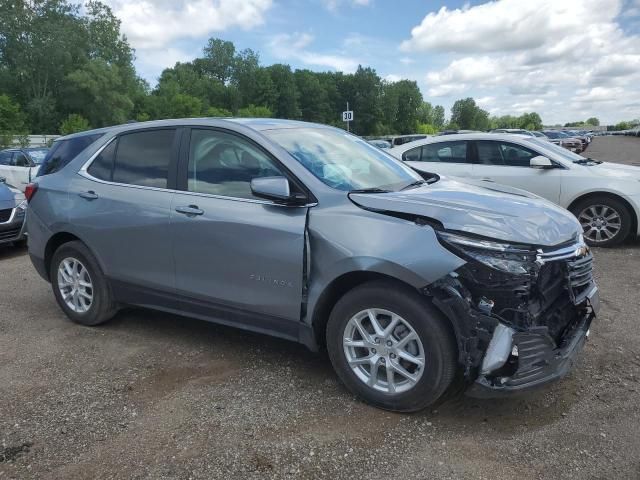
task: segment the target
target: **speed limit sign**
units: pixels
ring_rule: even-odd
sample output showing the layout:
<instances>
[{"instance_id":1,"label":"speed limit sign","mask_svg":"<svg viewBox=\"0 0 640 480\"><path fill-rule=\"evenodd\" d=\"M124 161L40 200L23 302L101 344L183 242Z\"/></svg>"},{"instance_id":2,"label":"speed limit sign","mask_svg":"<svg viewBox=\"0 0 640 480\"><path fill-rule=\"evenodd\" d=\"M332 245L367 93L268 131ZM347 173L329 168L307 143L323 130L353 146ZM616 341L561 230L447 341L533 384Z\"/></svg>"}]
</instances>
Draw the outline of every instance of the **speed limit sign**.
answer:
<instances>
[{"instance_id":1,"label":"speed limit sign","mask_svg":"<svg viewBox=\"0 0 640 480\"><path fill-rule=\"evenodd\" d=\"M342 119L344 122L348 122L353 121L354 118L353 111L343 111L342 114Z\"/></svg>"}]
</instances>

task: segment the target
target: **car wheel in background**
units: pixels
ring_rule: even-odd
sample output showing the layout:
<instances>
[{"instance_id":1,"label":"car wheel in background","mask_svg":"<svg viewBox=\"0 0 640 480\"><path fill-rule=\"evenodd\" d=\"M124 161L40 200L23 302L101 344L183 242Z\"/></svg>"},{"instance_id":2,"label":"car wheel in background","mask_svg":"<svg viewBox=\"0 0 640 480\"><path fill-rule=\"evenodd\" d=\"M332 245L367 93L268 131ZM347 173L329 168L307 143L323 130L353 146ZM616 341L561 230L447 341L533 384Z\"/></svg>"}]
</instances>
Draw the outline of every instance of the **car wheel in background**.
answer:
<instances>
[{"instance_id":1,"label":"car wheel in background","mask_svg":"<svg viewBox=\"0 0 640 480\"><path fill-rule=\"evenodd\" d=\"M62 245L53 255L50 271L50 279L55 297L60 307L71 320L77 323L89 326L97 325L108 321L117 312L117 307L113 300L111 292L104 276L95 258L84 244L78 241L74 241Z\"/></svg>"},{"instance_id":2,"label":"car wheel in background","mask_svg":"<svg viewBox=\"0 0 640 480\"><path fill-rule=\"evenodd\" d=\"M371 404L384 409L408 412L421 410L437 401L451 384L456 372L456 343L444 317L426 299L410 288L388 282L376 281L355 288L338 301L331 314L327 327L327 348L333 366L343 383L356 395Z\"/></svg>"},{"instance_id":3,"label":"car wheel in background","mask_svg":"<svg viewBox=\"0 0 640 480\"><path fill-rule=\"evenodd\" d=\"M613 198L604 196L600 197L592 197L584 200L575 205L572 209L572 213L577 217L583 229L583 233L585 240L590 246L607 247L612 247L618 245L626 239L631 229L631 215L627 207L621 202Z\"/></svg>"}]
</instances>

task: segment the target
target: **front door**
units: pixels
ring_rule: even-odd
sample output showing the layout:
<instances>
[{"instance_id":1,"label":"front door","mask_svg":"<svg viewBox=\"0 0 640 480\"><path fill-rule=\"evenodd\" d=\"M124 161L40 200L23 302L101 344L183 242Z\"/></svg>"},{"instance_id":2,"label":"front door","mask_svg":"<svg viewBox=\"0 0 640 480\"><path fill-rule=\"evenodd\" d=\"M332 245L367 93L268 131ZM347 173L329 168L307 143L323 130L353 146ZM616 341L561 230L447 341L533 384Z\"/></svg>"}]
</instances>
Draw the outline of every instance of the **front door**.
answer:
<instances>
[{"instance_id":1,"label":"front door","mask_svg":"<svg viewBox=\"0 0 640 480\"><path fill-rule=\"evenodd\" d=\"M530 159L540 154L530 149L515 143L504 141L483 140L475 142L477 160L473 167L473 177L478 180L497 183L511 186L531 192L557 204L560 198L562 177L564 172L564 168L542 169L530 167Z\"/></svg>"},{"instance_id":2,"label":"front door","mask_svg":"<svg viewBox=\"0 0 640 480\"><path fill-rule=\"evenodd\" d=\"M194 128L183 144L179 174L184 192L174 194L171 212L171 228L173 239L173 253L176 264L176 285L178 294L185 299L186 306L195 312L236 323L248 322L253 329L274 331L297 328L302 300L305 233L307 207L287 207L254 197L250 187L251 179L259 177L287 176L278 162L258 145L244 137L228 131Z\"/></svg>"}]
</instances>

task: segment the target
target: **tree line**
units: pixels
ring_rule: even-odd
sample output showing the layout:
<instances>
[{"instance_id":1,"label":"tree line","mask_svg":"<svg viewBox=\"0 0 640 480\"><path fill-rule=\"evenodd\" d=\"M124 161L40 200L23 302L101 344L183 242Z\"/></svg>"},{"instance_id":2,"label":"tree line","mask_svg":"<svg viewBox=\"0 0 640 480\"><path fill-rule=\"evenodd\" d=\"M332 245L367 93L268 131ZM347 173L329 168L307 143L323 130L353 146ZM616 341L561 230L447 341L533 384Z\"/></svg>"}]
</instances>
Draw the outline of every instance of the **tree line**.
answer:
<instances>
[{"instance_id":1,"label":"tree line","mask_svg":"<svg viewBox=\"0 0 640 480\"><path fill-rule=\"evenodd\" d=\"M444 129L487 130L493 128L542 129L542 120L536 112L513 116L492 117L471 98L455 101L449 120L445 120L445 109L424 99L416 82L408 80L386 81L371 68L360 65L354 74L293 69L287 64L261 65L258 52L250 49L238 50L232 42L212 37L204 47L200 57L164 70L153 88L137 74L134 65L135 54L120 30L120 22L109 7L96 0L90 0L82 8L65 0L2 0L0 7L0 135L7 136L31 133L66 133L116 124L131 120L217 116L272 117L306 120L344 127L340 114L348 102L356 114L350 129L360 135L431 133Z\"/></svg>"}]
</instances>

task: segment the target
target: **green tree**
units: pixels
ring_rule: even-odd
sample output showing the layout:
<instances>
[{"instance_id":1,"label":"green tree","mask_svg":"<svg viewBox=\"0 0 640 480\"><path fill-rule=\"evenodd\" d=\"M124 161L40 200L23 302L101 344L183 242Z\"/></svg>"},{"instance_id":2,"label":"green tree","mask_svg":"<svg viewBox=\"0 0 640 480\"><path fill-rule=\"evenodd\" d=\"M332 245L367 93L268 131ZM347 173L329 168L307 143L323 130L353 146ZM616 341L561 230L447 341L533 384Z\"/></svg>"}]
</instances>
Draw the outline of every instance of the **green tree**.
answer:
<instances>
[{"instance_id":1,"label":"green tree","mask_svg":"<svg viewBox=\"0 0 640 480\"><path fill-rule=\"evenodd\" d=\"M418 125L418 110L423 104L422 95L415 81L403 80L395 82L394 86L398 93L398 107L397 116L395 124L395 130L401 134L406 134L415 133Z\"/></svg>"},{"instance_id":2,"label":"green tree","mask_svg":"<svg viewBox=\"0 0 640 480\"><path fill-rule=\"evenodd\" d=\"M85 131L91 129L91 127L87 119L78 114L70 114L64 119L59 128L60 134L65 135Z\"/></svg>"},{"instance_id":3,"label":"green tree","mask_svg":"<svg viewBox=\"0 0 640 480\"><path fill-rule=\"evenodd\" d=\"M204 56L202 60L202 66L205 74L220 81L220 82L225 83L230 80L234 69L236 57L235 56L235 47L232 42L214 38L210 38L203 50Z\"/></svg>"},{"instance_id":4,"label":"green tree","mask_svg":"<svg viewBox=\"0 0 640 480\"><path fill-rule=\"evenodd\" d=\"M67 111L76 112L87 118L90 124L99 127L122 123L130 119L133 108L133 102L127 94L127 90L123 84L123 80L117 65L107 63L102 59L92 59L82 67L68 74L65 80L64 98L61 102Z\"/></svg>"},{"instance_id":5,"label":"green tree","mask_svg":"<svg viewBox=\"0 0 640 480\"><path fill-rule=\"evenodd\" d=\"M600 123L599 119L595 117L590 117L592 118L588 118L585 123L591 126L599 126L600 124Z\"/></svg>"},{"instance_id":6,"label":"green tree","mask_svg":"<svg viewBox=\"0 0 640 480\"><path fill-rule=\"evenodd\" d=\"M315 73L308 70L297 70L294 74L296 82L297 91L299 92L299 105L301 113L301 119L314 122L325 122L330 116L331 109L329 103L327 94L318 77Z\"/></svg>"},{"instance_id":7,"label":"green tree","mask_svg":"<svg viewBox=\"0 0 640 480\"><path fill-rule=\"evenodd\" d=\"M23 135L26 133L25 120L25 116L18 104L13 101L8 95L0 95L0 148L5 148L12 145L15 136Z\"/></svg>"},{"instance_id":8,"label":"green tree","mask_svg":"<svg viewBox=\"0 0 640 480\"><path fill-rule=\"evenodd\" d=\"M432 124L438 129L442 129L445 123L445 111L443 106L438 105L434 107L433 116Z\"/></svg>"},{"instance_id":9,"label":"green tree","mask_svg":"<svg viewBox=\"0 0 640 480\"><path fill-rule=\"evenodd\" d=\"M382 88L382 81L373 68L359 66L354 74L345 78L343 84L343 94L346 93L345 98L350 101L350 106L354 113L355 120L352 123L354 133L361 135L369 135L376 134L381 128L381 115L380 100Z\"/></svg>"},{"instance_id":10,"label":"green tree","mask_svg":"<svg viewBox=\"0 0 640 480\"><path fill-rule=\"evenodd\" d=\"M300 118L301 114L298 102L299 94L297 89L294 75L289 65L275 64L267 68L275 90L274 115L278 118L295 119Z\"/></svg>"},{"instance_id":11,"label":"green tree","mask_svg":"<svg viewBox=\"0 0 640 480\"><path fill-rule=\"evenodd\" d=\"M458 125L459 129L484 130L488 129L489 123L488 112L477 106L474 99L469 97L455 102L452 108L452 115L450 123Z\"/></svg>"},{"instance_id":12,"label":"green tree","mask_svg":"<svg viewBox=\"0 0 640 480\"><path fill-rule=\"evenodd\" d=\"M268 118L272 116L272 113L268 107L258 106L252 104L238 110L238 117L251 118L251 117L258 118Z\"/></svg>"}]
</instances>

